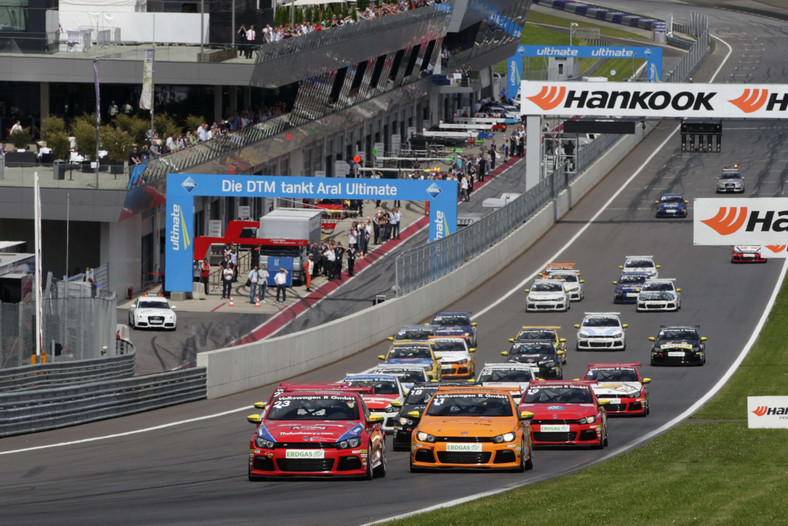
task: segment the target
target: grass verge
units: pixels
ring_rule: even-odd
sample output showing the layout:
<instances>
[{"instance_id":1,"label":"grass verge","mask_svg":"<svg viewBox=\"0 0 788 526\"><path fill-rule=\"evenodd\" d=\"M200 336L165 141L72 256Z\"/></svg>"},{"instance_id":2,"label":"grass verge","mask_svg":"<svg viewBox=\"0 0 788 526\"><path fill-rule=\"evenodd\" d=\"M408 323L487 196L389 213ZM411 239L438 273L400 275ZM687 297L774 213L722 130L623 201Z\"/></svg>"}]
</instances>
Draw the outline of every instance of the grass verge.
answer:
<instances>
[{"instance_id":1,"label":"grass verge","mask_svg":"<svg viewBox=\"0 0 788 526\"><path fill-rule=\"evenodd\" d=\"M458 525L473 524L512 525L599 524L612 525L695 524L739 525L756 524L788 524L788 430L748 429L746 419L746 396L751 395L785 395L788 391L788 346L784 342L788 333L788 284L786 280L758 340L736 373L721 392L692 418L699 419L742 419L738 421L690 421L658 437L645 446L580 472L453 507L388 523L394 525ZM534 462L539 470L538 451ZM714 355L710 339L710 357Z\"/></svg>"}]
</instances>

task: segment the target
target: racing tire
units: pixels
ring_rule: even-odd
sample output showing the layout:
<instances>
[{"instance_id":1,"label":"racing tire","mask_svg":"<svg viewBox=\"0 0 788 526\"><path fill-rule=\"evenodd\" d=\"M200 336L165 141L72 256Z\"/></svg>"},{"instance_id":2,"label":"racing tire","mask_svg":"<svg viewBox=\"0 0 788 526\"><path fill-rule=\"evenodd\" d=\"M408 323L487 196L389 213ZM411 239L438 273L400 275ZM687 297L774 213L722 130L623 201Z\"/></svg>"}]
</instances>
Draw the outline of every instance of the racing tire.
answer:
<instances>
[{"instance_id":1,"label":"racing tire","mask_svg":"<svg viewBox=\"0 0 788 526\"><path fill-rule=\"evenodd\" d=\"M129 320L129 325L130 329L135 330L136 330L136 326L134 322L134 319L130 317Z\"/></svg>"},{"instance_id":2,"label":"racing tire","mask_svg":"<svg viewBox=\"0 0 788 526\"><path fill-rule=\"evenodd\" d=\"M374 476L374 472L372 466L372 452L371 447L368 447L367 456L367 466L366 473L364 477L367 480L373 480Z\"/></svg>"},{"instance_id":3,"label":"racing tire","mask_svg":"<svg viewBox=\"0 0 788 526\"><path fill-rule=\"evenodd\" d=\"M596 449L602 450L607 444L606 431L603 427L602 432L601 436L600 434L599 442L593 447Z\"/></svg>"},{"instance_id":4,"label":"racing tire","mask_svg":"<svg viewBox=\"0 0 788 526\"><path fill-rule=\"evenodd\" d=\"M373 470L373 476L380 478L385 478L387 471L387 466L385 454L385 450L383 448L381 451L381 461L380 465Z\"/></svg>"}]
</instances>

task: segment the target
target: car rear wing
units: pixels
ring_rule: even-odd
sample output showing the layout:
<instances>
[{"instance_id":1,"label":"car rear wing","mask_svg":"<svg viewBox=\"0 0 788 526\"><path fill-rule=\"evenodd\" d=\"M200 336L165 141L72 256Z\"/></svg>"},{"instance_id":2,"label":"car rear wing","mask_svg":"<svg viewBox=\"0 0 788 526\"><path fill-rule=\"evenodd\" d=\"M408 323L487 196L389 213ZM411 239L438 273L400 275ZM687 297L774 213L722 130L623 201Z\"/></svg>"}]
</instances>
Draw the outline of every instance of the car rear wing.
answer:
<instances>
[{"instance_id":1,"label":"car rear wing","mask_svg":"<svg viewBox=\"0 0 788 526\"><path fill-rule=\"evenodd\" d=\"M563 328L560 326L551 326L543 325L541 326L521 326L521 329L547 329L556 330L560 330Z\"/></svg>"},{"instance_id":2,"label":"car rear wing","mask_svg":"<svg viewBox=\"0 0 788 526\"><path fill-rule=\"evenodd\" d=\"M615 363L588 363L588 369L599 368L612 368L616 367L623 368L638 367L643 364L640 362L619 362Z\"/></svg>"}]
</instances>

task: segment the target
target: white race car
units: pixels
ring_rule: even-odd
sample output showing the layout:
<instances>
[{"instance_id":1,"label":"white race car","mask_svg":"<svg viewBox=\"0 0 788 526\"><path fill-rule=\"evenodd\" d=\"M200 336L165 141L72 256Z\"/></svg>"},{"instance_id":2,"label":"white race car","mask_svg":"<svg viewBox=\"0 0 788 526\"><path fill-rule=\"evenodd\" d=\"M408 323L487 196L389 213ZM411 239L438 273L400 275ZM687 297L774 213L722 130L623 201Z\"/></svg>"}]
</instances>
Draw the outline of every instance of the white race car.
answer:
<instances>
[{"instance_id":1,"label":"white race car","mask_svg":"<svg viewBox=\"0 0 788 526\"><path fill-rule=\"evenodd\" d=\"M509 389L511 396L517 400L527 390L531 381L539 378L539 369L536 364L514 363L508 362L506 363L486 363L479 375L477 383L485 387L504 388Z\"/></svg>"},{"instance_id":2,"label":"white race car","mask_svg":"<svg viewBox=\"0 0 788 526\"><path fill-rule=\"evenodd\" d=\"M626 346L625 333L625 329L629 326L626 324L622 324L620 318L620 313L616 312L587 312L581 324L573 325L578 329L576 350L625 350Z\"/></svg>"},{"instance_id":3,"label":"white race car","mask_svg":"<svg viewBox=\"0 0 788 526\"><path fill-rule=\"evenodd\" d=\"M175 306L169 304L168 300L162 296L148 296L145 293L133 302L129 309L128 319L129 325L132 329L148 328L161 328L175 330L177 322L177 317L174 311Z\"/></svg>"},{"instance_id":4,"label":"white race car","mask_svg":"<svg viewBox=\"0 0 788 526\"><path fill-rule=\"evenodd\" d=\"M622 274L641 273L647 274L651 278L657 278L660 265L655 264L653 256L626 256L624 264L618 267L622 270Z\"/></svg>"},{"instance_id":5,"label":"white race car","mask_svg":"<svg viewBox=\"0 0 788 526\"><path fill-rule=\"evenodd\" d=\"M557 280L539 279L534 282L530 289L524 289L527 294L526 301L526 311L567 311L570 307L570 302L569 297L565 290L562 282Z\"/></svg>"},{"instance_id":6,"label":"white race car","mask_svg":"<svg viewBox=\"0 0 788 526\"><path fill-rule=\"evenodd\" d=\"M643 284L637 298L636 309L639 312L656 311L676 311L680 309L681 305L681 288L675 288L674 279L648 279Z\"/></svg>"},{"instance_id":7,"label":"white race car","mask_svg":"<svg viewBox=\"0 0 788 526\"><path fill-rule=\"evenodd\" d=\"M475 348L469 348L466 339L460 336L454 337L443 337L435 336L428 339L432 343L435 354L441 356L441 378L445 380L460 378L473 378L475 375L475 360L474 356Z\"/></svg>"},{"instance_id":8,"label":"white race car","mask_svg":"<svg viewBox=\"0 0 788 526\"><path fill-rule=\"evenodd\" d=\"M584 299L584 280L579 277L580 275L578 271L574 270L556 270L547 272L547 279L556 280L562 282L565 290L569 296L570 301L580 301Z\"/></svg>"},{"instance_id":9,"label":"white race car","mask_svg":"<svg viewBox=\"0 0 788 526\"><path fill-rule=\"evenodd\" d=\"M419 365L395 364L379 364L372 370L370 374L380 374L397 376L404 390L409 391L415 383L422 383L430 381L423 367Z\"/></svg>"}]
</instances>

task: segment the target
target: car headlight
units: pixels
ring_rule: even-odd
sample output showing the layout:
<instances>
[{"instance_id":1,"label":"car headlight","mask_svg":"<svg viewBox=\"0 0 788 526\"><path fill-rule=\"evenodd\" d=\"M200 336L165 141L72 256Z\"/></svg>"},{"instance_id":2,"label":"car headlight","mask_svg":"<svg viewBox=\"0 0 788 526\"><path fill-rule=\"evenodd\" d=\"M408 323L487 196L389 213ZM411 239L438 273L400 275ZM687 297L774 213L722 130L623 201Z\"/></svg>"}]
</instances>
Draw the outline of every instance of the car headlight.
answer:
<instances>
[{"instance_id":1,"label":"car headlight","mask_svg":"<svg viewBox=\"0 0 788 526\"><path fill-rule=\"evenodd\" d=\"M361 445L362 437L355 437L349 439L343 440L337 443L337 449L346 449L355 448Z\"/></svg>"},{"instance_id":2,"label":"car headlight","mask_svg":"<svg viewBox=\"0 0 788 526\"><path fill-rule=\"evenodd\" d=\"M264 449L272 449L274 448L276 443L272 441L259 437L259 436L255 438L255 444L257 448Z\"/></svg>"},{"instance_id":3,"label":"car headlight","mask_svg":"<svg viewBox=\"0 0 788 526\"><path fill-rule=\"evenodd\" d=\"M614 338L620 338L624 336L624 335L623 331L619 331L612 333L611 337L612 336Z\"/></svg>"},{"instance_id":4,"label":"car headlight","mask_svg":"<svg viewBox=\"0 0 788 526\"><path fill-rule=\"evenodd\" d=\"M492 439L496 443L503 443L510 442L514 441L515 437L516 436L514 432L509 432L497 436Z\"/></svg>"},{"instance_id":5,"label":"car headlight","mask_svg":"<svg viewBox=\"0 0 788 526\"><path fill-rule=\"evenodd\" d=\"M544 360L546 361L542 361L538 362L538 365L543 366L551 367L555 365L555 361L553 360Z\"/></svg>"},{"instance_id":6,"label":"car headlight","mask_svg":"<svg viewBox=\"0 0 788 526\"><path fill-rule=\"evenodd\" d=\"M399 408L390 405L385 408L385 412L388 413L394 413L399 411Z\"/></svg>"},{"instance_id":7,"label":"car headlight","mask_svg":"<svg viewBox=\"0 0 788 526\"><path fill-rule=\"evenodd\" d=\"M400 425L407 426L413 425L414 423L414 421L410 419L404 417L400 417L399 420Z\"/></svg>"},{"instance_id":8,"label":"car headlight","mask_svg":"<svg viewBox=\"0 0 788 526\"><path fill-rule=\"evenodd\" d=\"M586 338L590 337L590 333L584 331L580 331L578 334L578 337L581 338Z\"/></svg>"},{"instance_id":9,"label":"car headlight","mask_svg":"<svg viewBox=\"0 0 788 526\"><path fill-rule=\"evenodd\" d=\"M628 396L632 398L637 398L641 396L642 395L642 391L635 391Z\"/></svg>"},{"instance_id":10,"label":"car headlight","mask_svg":"<svg viewBox=\"0 0 788 526\"><path fill-rule=\"evenodd\" d=\"M593 424L596 420L596 416L590 416L588 417L582 418L577 422L580 424Z\"/></svg>"},{"instance_id":11,"label":"car headlight","mask_svg":"<svg viewBox=\"0 0 788 526\"><path fill-rule=\"evenodd\" d=\"M426 442L434 443L436 441L436 437L427 433L423 432L418 432L417 434L417 438L419 441Z\"/></svg>"}]
</instances>

